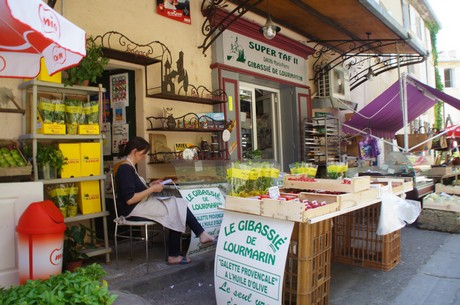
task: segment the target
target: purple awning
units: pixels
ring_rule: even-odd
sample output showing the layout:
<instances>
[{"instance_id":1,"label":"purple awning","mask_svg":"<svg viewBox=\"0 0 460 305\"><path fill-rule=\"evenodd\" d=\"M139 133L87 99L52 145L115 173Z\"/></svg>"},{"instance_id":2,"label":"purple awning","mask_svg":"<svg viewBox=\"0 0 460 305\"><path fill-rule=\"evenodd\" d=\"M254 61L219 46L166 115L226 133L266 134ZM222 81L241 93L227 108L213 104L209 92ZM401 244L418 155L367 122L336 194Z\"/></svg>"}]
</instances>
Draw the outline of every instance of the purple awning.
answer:
<instances>
[{"instance_id":1,"label":"purple awning","mask_svg":"<svg viewBox=\"0 0 460 305\"><path fill-rule=\"evenodd\" d=\"M370 103L357 112L352 118L343 124L343 132L350 134L356 134L360 130L378 137L387 138L395 138L395 133L403 127L403 117L400 98L400 85L398 80ZM438 100L441 100L457 109L460 109L460 100L455 98L425 84L408 75L406 77L407 88L406 86L407 98L408 120L410 122L417 118L436 104Z\"/></svg>"}]
</instances>

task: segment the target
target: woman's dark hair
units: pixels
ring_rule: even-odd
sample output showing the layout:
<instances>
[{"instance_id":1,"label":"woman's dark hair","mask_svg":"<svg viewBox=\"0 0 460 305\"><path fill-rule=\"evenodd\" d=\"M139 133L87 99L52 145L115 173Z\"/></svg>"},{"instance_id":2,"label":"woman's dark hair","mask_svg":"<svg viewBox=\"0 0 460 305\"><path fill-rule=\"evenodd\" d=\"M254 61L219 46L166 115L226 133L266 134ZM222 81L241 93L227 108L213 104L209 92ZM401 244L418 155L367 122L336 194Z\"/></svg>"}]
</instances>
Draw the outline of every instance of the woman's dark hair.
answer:
<instances>
[{"instance_id":1,"label":"woman's dark hair","mask_svg":"<svg viewBox=\"0 0 460 305\"><path fill-rule=\"evenodd\" d=\"M144 151L148 152L150 149L150 144L144 138L140 137L135 137L126 143L119 146L119 153L121 157L123 157L128 156L131 152L131 151L135 149L139 151Z\"/></svg>"}]
</instances>

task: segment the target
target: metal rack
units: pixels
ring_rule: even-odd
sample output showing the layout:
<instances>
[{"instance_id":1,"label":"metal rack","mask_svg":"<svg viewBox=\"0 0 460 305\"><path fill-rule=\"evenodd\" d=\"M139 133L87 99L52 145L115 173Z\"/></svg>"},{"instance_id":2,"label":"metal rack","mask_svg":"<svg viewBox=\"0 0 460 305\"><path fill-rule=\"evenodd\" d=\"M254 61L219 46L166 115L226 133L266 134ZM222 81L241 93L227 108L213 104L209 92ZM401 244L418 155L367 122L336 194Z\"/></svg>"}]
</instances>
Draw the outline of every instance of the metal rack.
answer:
<instances>
[{"instance_id":1,"label":"metal rack","mask_svg":"<svg viewBox=\"0 0 460 305\"><path fill-rule=\"evenodd\" d=\"M302 154L304 162L310 162L319 165L326 165L330 162L340 161L340 147L339 124L338 119L333 117L316 117L318 118L304 119L303 122L303 140L302 138L303 146L303 150Z\"/></svg>"},{"instance_id":2,"label":"metal rack","mask_svg":"<svg viewBox=\"0 0 460 305\"><path fill-rule=\"evenodd\" d=\"M34 161L37 153L37 147L39 142L57 143L62 142L98 142L102 148L103 143L103 139L102 135L73 135L67 134L57 135L41 134L37 133L37 124L36 120L37 114L37 105L39 97L44 94L53 94L59 96L63 99L67 96L81 95L89 99L90 96L98 94L100 90L105 91L104 88L80 86L65 87L64 85L55 83L34 80L22 83L19 87L22 91L22 96L24 103L29 111L23 119L23 128L25 133L19 139L31 141L32 147L32 153ZM106 209L105 200L104 175L98 176L91 176L71 178L63 178L44 180L38 178L38 171L37 162L33 162L34 181L42 181L44 186L54 184L65 183L69 183L98 180L100 188L101 212L86 214L79 214L73 217L66 217L64 221L67 224L86 220L90 221L92 230L95 226L95 219L101 218L103 223L103 245L97 247L93 249L87 249L86 253L89 257L101 255L106 255L106 263L109 263L111 250L109 246L107 220L109 213ZM100 157L101 163L101 173L103 173L103 152L101 148L101 153Z\"/></svg>"}]
</instances>

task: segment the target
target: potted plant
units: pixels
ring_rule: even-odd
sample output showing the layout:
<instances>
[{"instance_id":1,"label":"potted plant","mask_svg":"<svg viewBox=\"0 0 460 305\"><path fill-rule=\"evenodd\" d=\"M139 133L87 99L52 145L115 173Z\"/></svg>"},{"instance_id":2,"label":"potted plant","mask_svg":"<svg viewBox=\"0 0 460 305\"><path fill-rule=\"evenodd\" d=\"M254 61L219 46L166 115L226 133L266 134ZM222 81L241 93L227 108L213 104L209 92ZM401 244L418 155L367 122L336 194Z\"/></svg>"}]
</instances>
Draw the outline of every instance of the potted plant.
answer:
<instances>
[{"instance_id":1,"label":"potted plant","mask_svg":"<svg viewBox=\"0 0 460 305\"><path fill-rule=\"evenodd\" d=\"M109 59L103 56L102 46L96 44L94 38L90 36L86 42L86 55L77 66L71 68L66 70L67 78L63 81L65 86L82 85L89 85L83 82L87 81L94 83L96 82L97 78L102 76L105 67L108 63Z\"/></svg>"},{"instance_id":2,"label":"potted plant","mask_svg":"<svg viewBox=\"0 0 460 305\"><path fill-rule=\"evenodd\" d=\"M36 161L38 166L41 171L42 177L40 178L47 179L57 178L57 172L60 172L66 163L66 161L60 149L52 145L46 145L38 144L37 149Z\"/></svg>"},{"instance_id":3,"label":"potted plant","mask_svg":"<svg viewBox=\"0 0 460 305\"><path fill-rule=\"evenodd\" d=\"M90 248L94 248L94 245L85 241L87 234L92 232L91 230L82 224L79 224L79 226L74 225L66 228L65 235L63 251L63 255L64 269L67 270L72 271L76 268L82 266L83 260L88 258L88 255L83 250Z\"/></svg>"}]
</instances>

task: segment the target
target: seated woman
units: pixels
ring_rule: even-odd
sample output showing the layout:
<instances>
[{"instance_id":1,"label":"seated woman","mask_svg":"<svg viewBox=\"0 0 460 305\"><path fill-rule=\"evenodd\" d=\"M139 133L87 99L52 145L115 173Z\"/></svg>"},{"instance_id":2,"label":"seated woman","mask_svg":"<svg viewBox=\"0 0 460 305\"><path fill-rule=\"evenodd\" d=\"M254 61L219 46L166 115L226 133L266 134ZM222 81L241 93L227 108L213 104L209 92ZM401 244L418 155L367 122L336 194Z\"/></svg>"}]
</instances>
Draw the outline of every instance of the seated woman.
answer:
<instances>
[{"instance_id":1,"label":"seated woman","mask_svg":"<svg viewBox=\"0 0 460 305\"><path fill-rule=\"evenodd\" d=\"M185 200L181 198L171 197L164 199L166 197L155 197L154 194L162 191L163 187L160 180L154 181L147 184L144 178L138 175L136 164L145 158L150 148L150 144L144 139L140 137L135 137L126 144L120 151L126 158L118 167L116 171L116 187L120 214L127 218L132 217L138 217L155 221L170 229L169 240L169 246L167 263L172 265L177 264L187 264L191 262L190 258L181 256L180 250L181 234L185 232L186 224L199 237L200 245L205 246L213 245L216 241L214 237L208 234L203 228L189 209Z\"/></svg>"}]
</instances>

